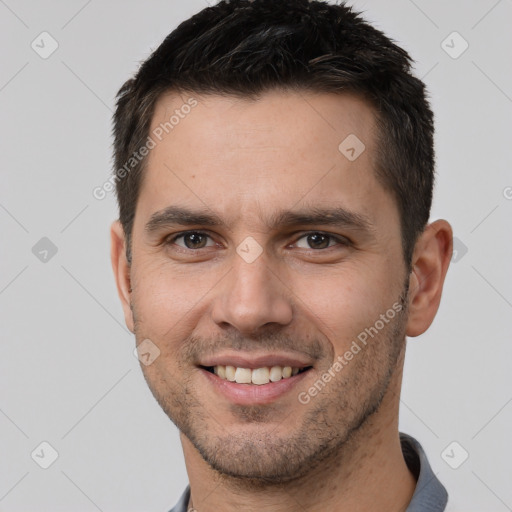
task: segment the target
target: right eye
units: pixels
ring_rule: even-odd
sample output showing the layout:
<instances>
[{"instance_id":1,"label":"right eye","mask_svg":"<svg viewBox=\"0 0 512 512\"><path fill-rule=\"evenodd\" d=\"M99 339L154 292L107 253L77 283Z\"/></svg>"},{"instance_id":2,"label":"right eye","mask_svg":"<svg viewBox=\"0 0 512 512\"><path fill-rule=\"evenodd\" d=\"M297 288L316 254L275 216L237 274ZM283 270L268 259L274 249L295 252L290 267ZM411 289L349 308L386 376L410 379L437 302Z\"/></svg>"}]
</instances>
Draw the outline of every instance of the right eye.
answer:
<instances>
[{"instance_id":1,"label":"right eye","mask_svg":"<svg viewBox=\"0 0 512 512\"><path fill-rule=\"evenodd\" d=\"M189 231L180 233L168 239L166 243L168 245L172 245L174 244L185 249L194 250L198 250L206 247L210 247L215 245L214 241L212 240L210 236L205 233L198 231Z\"/></svg>"}]
</instances>

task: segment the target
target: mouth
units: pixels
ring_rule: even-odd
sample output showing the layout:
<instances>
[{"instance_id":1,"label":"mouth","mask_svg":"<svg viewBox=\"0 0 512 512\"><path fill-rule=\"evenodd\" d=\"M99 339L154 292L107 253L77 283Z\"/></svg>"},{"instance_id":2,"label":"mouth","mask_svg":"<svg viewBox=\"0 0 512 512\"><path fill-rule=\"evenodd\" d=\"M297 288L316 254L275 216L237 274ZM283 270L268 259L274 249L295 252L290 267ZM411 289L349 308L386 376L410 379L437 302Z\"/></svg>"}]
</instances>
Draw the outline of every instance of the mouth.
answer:
<instances>
[{"instance_id":1,"label":"mouth","mask_svg":"<svg viewBox=\"0 0 512 512\"><path fill-rule=\"evenodd\" d=\"M271 404L282 399L288 401L293 390L305 386L305 382L309 381L308 377L314 370L314 360L303 354L286 352L276 353L248 353L233 351L228 351L204 358L196 363L205 385L214 393L215 402L220 396L222 401L227 400L230 404L249 406Z\"/></svg>"},{"instance_id":2,"label":"mouth","mask_svg":"<svg viewBox=\"0 0 512 512\"><path fill-rule=\"evenodd\" d=\"M272 404L281 399L289 401L292 391L304 387L309 375L314 369L311 359L295 354L245 354L232 352L217 355L209 359L201 361L198 367L206 385L213 391L215 401L220 397L233 405L252 406Z\"/></svg>"},{"instance_id":3,"label":"mouth","mask_svg":"<svg viewBox=\"0 0 512 512\"><path fill-rule=\"evenodd\" d=\"M249 385L262 386L272 383L276 383L282 380L291 378L304 373L312 369L312 366L299 367L297 366L281 366L277 365L269 366L264 366L256 368L248 368L229 365L218 365L214 366L201 366L202 369L212 374L216 375L219 379L230 382L243 385Z\"/></svg>"}]
</instances>

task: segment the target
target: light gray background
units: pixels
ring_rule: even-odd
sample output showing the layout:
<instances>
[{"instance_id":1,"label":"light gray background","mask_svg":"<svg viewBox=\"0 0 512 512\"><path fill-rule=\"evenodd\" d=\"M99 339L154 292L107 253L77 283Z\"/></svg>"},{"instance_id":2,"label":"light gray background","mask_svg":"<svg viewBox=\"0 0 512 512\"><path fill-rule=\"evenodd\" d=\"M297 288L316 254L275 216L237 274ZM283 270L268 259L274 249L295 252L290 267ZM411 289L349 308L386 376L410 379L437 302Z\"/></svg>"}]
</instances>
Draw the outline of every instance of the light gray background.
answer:
<instances>
[{"instance_id":1,"label":"light gray background","mask_svg":"<svg viewBox=\"0 0 512 512\"><path fill-rule=\"evenodd\" d=\"M1 122L0 255L0 511L167 511L176 501L187 482L177 431L152 398L133 353L134 339L125 326L110 267L108 227L117 214L112 193L101 202L93 197L92 188L102 185L110 173L110 121L116 90L179 22L206 6L205 0L169 1L46 1L0 0L0 115ZM432 219L443 217L451 221L458 240L458 257L450 269L439 314L428 333L409 342L399 427L422 441L435 472L451 493L451 511L512 511L511 428L512 415L511 338L512 187L510 142L512 105L511 36L512 2L508 0L451 1L359 0L351 3L414 55L417 73L428 84L437 120L437 187ZM30 46L46 30L60 45L48 59L41 58ZM44 263L31 250L42 237L48 237L59 251ZM47 441L58 453L58 459L46 470L37 465L52 455L40 442ZM459 53L465 42L451 33L456 30L470 47L456 59L445 52ZM466 450L470 457L455 470L462 460Z\"/></svg>"}]
</instances>

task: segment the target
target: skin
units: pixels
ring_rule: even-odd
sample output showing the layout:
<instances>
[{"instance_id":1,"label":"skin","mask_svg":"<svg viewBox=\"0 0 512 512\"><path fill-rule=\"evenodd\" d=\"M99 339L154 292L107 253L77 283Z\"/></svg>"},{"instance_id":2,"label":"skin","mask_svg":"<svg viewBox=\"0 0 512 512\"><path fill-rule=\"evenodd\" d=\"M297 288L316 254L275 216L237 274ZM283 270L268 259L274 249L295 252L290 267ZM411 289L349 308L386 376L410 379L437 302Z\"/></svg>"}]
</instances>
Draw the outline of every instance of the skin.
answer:
<instances>
[{"instance_id":1,"label":"skin","mask_svg":"<svg viewBox=\"0 0 512 512\"><path fill-rule=\"evenodd\" d=\"M217 96L194 96L199 104L151 151L140 192L132 234L132 265L127 264L124 232L118 221L112 225L112 263L128 329L135 333L137 344L148 338L161 352L151 365L141 365L146 381L163 410L180 428L194 508L200 512L265 510L269 511L318 510L404 511L414 492L415 481L402 456L398 432L398 412L406 336L418 336L429 327L437 311L452 249L452 229L441 219L429 225L416 243L410 274L403 259L397 203L375 178L375 118L371 107L357 96L273 91L263 94L257 101ZM208 356L235 352L255 356L274 352L292 353L312 367L290 391L268 404L237 405L218 392L198 365ZM397 303L403 307L306 405L298 401L298 393L306 391L351 347L353 340ZM365 225L316 223L270 224L284 210L309 214L317 208L341 208L365 220ZM170 206L217 215L222 225L155 223L151 232L145 227L150 220ZM188 97L169 92L158 101L152 123L152 130L183 105ZM354 161L349 161L337 147L351 133L365 143L365 151ZM248 237L255 239L263 251L253 262L246 262L235 249ZM187 230L199 230L207 237L175 238ZM198 243L198 249L186 248L191 241Z\"/></svg>"}]
</instances>

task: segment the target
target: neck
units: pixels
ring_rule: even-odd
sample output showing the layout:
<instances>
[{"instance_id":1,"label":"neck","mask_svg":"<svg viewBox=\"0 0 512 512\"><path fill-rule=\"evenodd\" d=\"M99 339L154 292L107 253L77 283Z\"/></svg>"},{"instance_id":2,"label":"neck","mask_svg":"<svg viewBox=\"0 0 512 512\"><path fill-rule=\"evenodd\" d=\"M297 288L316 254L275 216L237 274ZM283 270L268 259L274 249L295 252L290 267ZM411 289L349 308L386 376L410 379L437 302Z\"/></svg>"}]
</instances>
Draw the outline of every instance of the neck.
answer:
<instances>
[{"instance_id":1,"label":"neck","mask_svg":"<svg viewBox=\"0 0 512 512\"><path fill-rule=\"evenodd\" d=\"M220 510L224 512L247 512L257 510L265 510L271 512L291 512L299 509L311 512L346 511L373 512L385 510L405 510L413 495L416 483L403 458L398 431L398 409L401 375L396 375L391 383L378 411L371 416L350 438L343 446L342 450L323 462L302 478L279 485L268 485L244 482L219 474L206 464L190 441L182 434L182 442L191 488L191 502L196 512L212 512Z\"/></svg>"}]
</instances>

